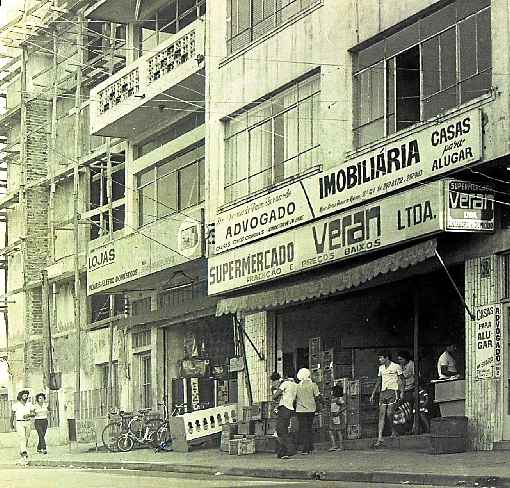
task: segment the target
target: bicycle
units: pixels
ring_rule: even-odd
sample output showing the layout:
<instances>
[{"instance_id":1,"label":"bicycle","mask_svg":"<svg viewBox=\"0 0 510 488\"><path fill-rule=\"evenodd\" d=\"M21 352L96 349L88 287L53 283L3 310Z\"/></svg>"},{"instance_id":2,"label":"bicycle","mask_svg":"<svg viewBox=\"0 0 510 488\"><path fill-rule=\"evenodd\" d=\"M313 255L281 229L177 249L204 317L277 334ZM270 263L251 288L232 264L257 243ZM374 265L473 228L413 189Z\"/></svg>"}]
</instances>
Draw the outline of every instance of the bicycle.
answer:
<instances>
[{"instance_id":1,"label":"bicycle","mask_svg":"<svg viewBox=\"0 0 510 488\"><path fill-rule=\"evenodd\" d=\"M167 405L165 400L157 405L163 406L164 414L164 419L162 423L158 429L154 437L153 447L155 448L155 452L165 451L168 452L172 451L170 425L169 426ZM186 411L186 406L183 404L175 405L172 411L171 416L176 416L184 414Z\"/></svg>"},{"instance_id":2,"label":"bicycle","mask_svg":"<svg viewBox=\"0 0 510 488\"><path fill-rule=\"evenodd\" d=\"M118 441L121 435L128 430L128 425L130 420L133 416L132 412L127 412L119 410L113 410L107 414L110 422L104 427L101 437L103 444L108 451L113 452L118 452Z\"/></svg>"},{"instance_id":3,"label":"bicycle","mask_svg":"<svg viewBox=\"0 0 510 488\"><path fill-rule=\"evenodd\" d=\"M147 444L154 446L155 436L162 423L165 422L160 418L149 418L148 415L151 411L151 409L140 409L136 415L132 417L128 424L126 432L122 432L118 438L117 445L120 451L125 452L131 451L135 443L144 445Z\"/></svg>"}]
</instances>

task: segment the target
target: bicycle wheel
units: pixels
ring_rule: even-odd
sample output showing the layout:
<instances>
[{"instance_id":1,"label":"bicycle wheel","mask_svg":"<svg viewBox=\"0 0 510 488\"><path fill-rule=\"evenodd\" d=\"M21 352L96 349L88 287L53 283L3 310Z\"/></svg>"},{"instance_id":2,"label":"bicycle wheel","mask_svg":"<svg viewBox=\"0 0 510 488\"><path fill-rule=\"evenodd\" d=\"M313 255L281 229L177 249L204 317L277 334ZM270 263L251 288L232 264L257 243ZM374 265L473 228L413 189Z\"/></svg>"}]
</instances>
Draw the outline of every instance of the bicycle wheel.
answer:
<instances>
[{"instance_id":1,"label":"bicycle wheel","mask_svg":"<svg viewBox=\"0 0 510 488\"><path fill-rule=\"evenodd\" d=\"M159 429L162 426L163 422L161 419L150 419L145 422L144 427L142 433L142 438L144 438L145 442L150 444L151 446L154 444L154 440Z\"/></svg>"},{"instance_id":2,"label":"bicycle wheel","mask_svg":"<svg viewBox=\"0 0 510 488\"><path fill-rule=\"evenodd\" d=\"M122 434L118 440L117 445L118 443L118 449L123 452L127 452L132 450L134 443L133 438L128 434Z\"/></svg>"},{"instance_id":3,"label":"bicycle wheel","mask_svg":"<svg viewBox=\"0 0 510 488\"><path fill-rule=\"evenodd\" d=\"M107 450L111 452L118 452L118 447L117 442L122 432L122 424L119 420L118 422L112 422L106 425L102 432L102 441Z\"/></svg>"},{"instance_id":4,"label":"bicycle wheel","mask_svg":"<svg viewBox=\"0 0 510 488\"><path fill-rule=\"evenodd\" d=\"M153 447L158 450L167 451L171 451L172 447L170 431L167 423L165 421L159 428L154 436L153 441Z\"/></svg>"}]
</instances>

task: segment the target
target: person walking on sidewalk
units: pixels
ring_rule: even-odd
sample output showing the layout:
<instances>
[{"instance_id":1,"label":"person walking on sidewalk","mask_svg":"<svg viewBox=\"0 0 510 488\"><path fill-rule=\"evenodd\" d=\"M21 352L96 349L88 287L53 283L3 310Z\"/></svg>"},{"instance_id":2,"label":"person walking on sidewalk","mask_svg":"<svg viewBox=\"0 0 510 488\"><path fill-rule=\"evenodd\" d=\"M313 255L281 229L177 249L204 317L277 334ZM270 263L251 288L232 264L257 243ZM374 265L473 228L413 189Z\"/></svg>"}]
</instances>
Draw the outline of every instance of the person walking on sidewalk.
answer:
<instances>
[{"instance_id":1,"label":"person walking on sidewalk","mask_svg":"<svg viewBox=\"0 0 510 488\"><path fill-rule=\"evenodd\" d=\"M312 427L315 414L320 408L321 403L319 388L311 379L311 374L309 369L305 368L301 368L296 375L299 382L297 386L296 403L296 411L298 423L298 445L301 449L302 455L311 454L313 450L313 436Z\"/></svg>"},{"instance_id":2,"label":"person walking on sidewalk","mask_svg":"<svg viewBox=\"0 0 510 488\"><path fill-rule=\"evenodd\" d=\"M286 372L285 378L276 391L273 396L273 400L278 402L277 424L276 429L278 440L277 458L286 459L295 454L295 449L289 431L290 420L295 410L294 405L297 393L297 385L294 380L294 373L290 370Z\"/></svg>"},{"instance_id":3,"label":"person walking on sidewalk","mask_svg":"<svg viewBox=\"0 0 510 488\"><path fill-rule=\"evenodd\" d=\"M393 420L394 409L403 395L403 374L401 366L391 361L389 353L383 353L378 356L379 365L378 378L370 398L370 402L373 403L377 392L380 391L379 401L378 438L374 446L376 448L384 446L383 437L383 432L386 418L391 425L392 437L397 437L398 435L394 427Z\"/></svg>"},{"instance_id":4,"label":"person walking on sidewalk","mask_svg":"<svg viewBox=\"0 0 510 488\"><path fill-rule=\"evenodd\" d=\"M41 454L47 454L47 448L45 438L48 426L48 406L46 402L46 395L43 393L38 393L35 398L36 402L34 406L35 417L34 421L36 432L37 430L38 438L37 452Z\"/></svg>"},{"instance_id":5,"label":"person walking on sidewalk","mask_svg":"<svg viewBox=\"0 0 510 488\"><path fill-rule=\"evenodd\" d=\"M29 394L29 390L21 390L17 396L17 401L12 405L11 422L11 427L17 432L18 436L21 461L22 465L28 463L28 443L31 431L32 418L34 417L34 405L28 400Z\"/></svg>"}]
</instances>

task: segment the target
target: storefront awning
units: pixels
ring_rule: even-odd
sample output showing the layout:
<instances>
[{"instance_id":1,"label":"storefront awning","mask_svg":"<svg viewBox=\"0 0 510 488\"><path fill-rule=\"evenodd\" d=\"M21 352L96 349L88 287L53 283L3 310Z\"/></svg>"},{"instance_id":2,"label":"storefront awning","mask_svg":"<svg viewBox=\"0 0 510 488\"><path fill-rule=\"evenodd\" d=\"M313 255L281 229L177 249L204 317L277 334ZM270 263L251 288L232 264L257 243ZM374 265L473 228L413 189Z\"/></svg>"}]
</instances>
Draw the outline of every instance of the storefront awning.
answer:
<instances>
[{"instance_id":1,"label":"storefront awning","mask_svg":"<svg viewBox=\"0 0 510 488\"><path fill-rule=\"evenodd\" d=\"M432 239L370 261L366 263L337 270L333 272L329 271L298 284L274 287L270 290L219 300L216 311L216 315L234 314L238 312L253 312L318 298L338 293L351 288L355 288L379 276L413 266L430 258L434 257L437 246L437 239Z\"/></svg>"}]
</instances>

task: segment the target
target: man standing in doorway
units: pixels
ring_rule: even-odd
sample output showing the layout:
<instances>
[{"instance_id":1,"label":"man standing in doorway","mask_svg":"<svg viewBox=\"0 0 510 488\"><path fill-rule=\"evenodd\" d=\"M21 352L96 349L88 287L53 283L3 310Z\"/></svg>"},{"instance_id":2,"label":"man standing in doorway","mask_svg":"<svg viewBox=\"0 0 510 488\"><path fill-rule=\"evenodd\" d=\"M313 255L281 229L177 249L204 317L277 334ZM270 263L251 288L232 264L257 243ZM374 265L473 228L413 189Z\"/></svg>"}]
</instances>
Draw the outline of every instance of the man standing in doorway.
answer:
<instances>
[{"instance_id":1,"label":"man standing in doorway","mask_svg":"<svg viewBox=\"0 0 510 488\"><path fill-rule=\"evenodd\" d=\"M445 351L440 355L437 363L437 367L438 375L439 379L456 379L459 377L455 359L452 355L456 350L456 344L450 344L446 346Z\"/></svg>"},{"instance_id":2,"label":"man standing in doorway","mask_svg":"<svg viewBox=\"0 0 510 488\"><path fill-rule=\"evenodd\" d=\"M278 410L276 431L278 438L278 442L277 457L281 459L286 459L295 454L295 449L289 431L290 422L295 409L294 405L297 393L297 385L294 379L294 371L286 371L285 378L281 383L273 396L273 400L279 402Z\"/></svg>"},{"instance_id":3,"label":"man standing in doorway","mask_svg":"<svg viewBox=\"0 0 510 488\"><path fill-rule=\"evenodd\" d=\"M379 366L378 377L374 389L370 398L370 402L373 403L377 392L380 391L379 401L378 438L374 446L376 448L384 446L383 437L383 432L386 418L391 425L392 437L396 437L397 433L394 428L393 423L393 413L398 401L403 397L404 387L403 374L401 366L391 361L389 353L383 353L378 356Z\"/></svg>"}]
</instances>

